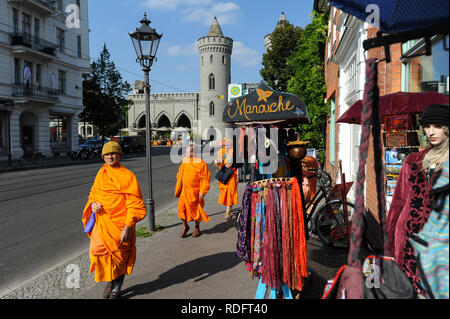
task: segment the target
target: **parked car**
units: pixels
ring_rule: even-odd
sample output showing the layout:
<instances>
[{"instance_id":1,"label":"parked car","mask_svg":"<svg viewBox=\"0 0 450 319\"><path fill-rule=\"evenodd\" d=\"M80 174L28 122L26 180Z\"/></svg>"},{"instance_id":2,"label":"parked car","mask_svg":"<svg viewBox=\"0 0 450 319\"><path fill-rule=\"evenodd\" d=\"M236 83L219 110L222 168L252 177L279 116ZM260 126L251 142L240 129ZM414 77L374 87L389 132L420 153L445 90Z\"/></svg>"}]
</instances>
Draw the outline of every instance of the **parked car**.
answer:
<instances>
[{"instance_id":1,"label":"parked car","mask_svg":"<svg viewBox=\"0 0 450 319\"><path fill-rule=\"evenodd\" d=\"M86 160L91 158L100 157L101 157L102 145L102 140L100 139L91 139L82 144L78 145L72 152L71 156L72 160L81 159ZM109 140L110 139L105 139L104 143L108 142Z\"/></svg>"},{"instance_id":2,"label":"parked car","mask_svg":"<svg viewBox=\"0 0 450 319\"><path fill-rule=\"evenodd\" d=\"M122 136L120 140L120 144L122 149L124 153L131 153L141 151L145 151L146 145L145 136L139 135L137 136Z\"/></svg>"}]
</instances>

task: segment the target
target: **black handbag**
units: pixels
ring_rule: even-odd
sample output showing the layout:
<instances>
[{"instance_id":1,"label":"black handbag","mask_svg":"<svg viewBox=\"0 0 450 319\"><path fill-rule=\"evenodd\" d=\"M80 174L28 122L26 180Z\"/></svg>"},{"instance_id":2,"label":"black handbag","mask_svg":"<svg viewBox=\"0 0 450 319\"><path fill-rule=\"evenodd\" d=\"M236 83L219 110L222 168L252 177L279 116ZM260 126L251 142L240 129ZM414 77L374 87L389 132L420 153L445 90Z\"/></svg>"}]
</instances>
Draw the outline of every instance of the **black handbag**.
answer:
<instances>
[{"instance_id":1,"label":"black handbag","mask_svg":"<svg viewBox=\"0 0 450 319\"><path fill-rule=\"evenodd\" d=\"M222 167L216 175L215 178L220 182L223 184L225 184L229 181L232 176L234 172L231 168L227 168L224 164Z\"/></svg>"}]
</instances>

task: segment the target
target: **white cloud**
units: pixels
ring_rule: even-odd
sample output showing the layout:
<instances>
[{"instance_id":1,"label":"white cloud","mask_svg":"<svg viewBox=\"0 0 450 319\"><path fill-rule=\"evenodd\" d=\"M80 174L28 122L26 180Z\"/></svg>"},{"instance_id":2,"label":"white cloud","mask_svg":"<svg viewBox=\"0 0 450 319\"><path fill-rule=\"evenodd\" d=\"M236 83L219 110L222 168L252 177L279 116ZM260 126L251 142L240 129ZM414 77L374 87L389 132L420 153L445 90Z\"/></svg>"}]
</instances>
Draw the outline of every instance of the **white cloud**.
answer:
<instances>
[{"instance_id":1,"label":"white cloud","mask_svg":"<svg viewBox=\"0 0 450 319\"><path fill-rule=\"evenodd\" d=\"M261 56L257 51L246 46L245 45L244 43L239 41L235 41L233 44L232 59L232 61L234 61L238 64L244 67L252 67L260 63L261 57Z\"/></svg>"},{"instance_id":2,"label":"white cloud","mask_svg":"<svg viewBox=\"0 0 450 319\"><path fill-rule=\"evenodd\" d=\"M191 7L184 10L183 11L184 20L192 22L198 22L208 26L210 25L214 17L217 17L220 25L228 25L232 24L237 23L242 14L241 10L239 6L232 2L219 2L212 5L213 6L201 7Z\"/></svg>"},{"instance_id":3,"label":"white cloud","mask_svg":"<svg viewBox=\"0 0 450 319\"><path fill-rule=\"evenodd\" d=\"M167 44L165 49L168 55L173 56L181 56L198 55L198 48L196 40L195 42L185 45L177 45L167 46Z\"/></svg>"},{"instance_id":4,"label":"white cloud","mask_svg":"<svg viewBox=\"0 0 450 319\"><path fill-rule=\"evenodd\" d=\"M144 9L173 11L178 10L182 15L182 19L186 21L200 23L209 26L211 23L214 17L217 17L220 25L227 25L237 23L242 14L240 7L236 3L228 1L229 2L217 2L214 0L146 0L139 3Z\"/></svg>"},{"instance_id":5,"label":"white cloud","mask_svg":"<svg viewBox=\"0 0 450 319\"><path fill-rule=\"evenodd\" d=\"M140 3L143 8L145 8L157 10L174 10L178 8L180 6L189 6L208 5L213 1L211 0L146 0Z\"/></svg>"}]
</instances>

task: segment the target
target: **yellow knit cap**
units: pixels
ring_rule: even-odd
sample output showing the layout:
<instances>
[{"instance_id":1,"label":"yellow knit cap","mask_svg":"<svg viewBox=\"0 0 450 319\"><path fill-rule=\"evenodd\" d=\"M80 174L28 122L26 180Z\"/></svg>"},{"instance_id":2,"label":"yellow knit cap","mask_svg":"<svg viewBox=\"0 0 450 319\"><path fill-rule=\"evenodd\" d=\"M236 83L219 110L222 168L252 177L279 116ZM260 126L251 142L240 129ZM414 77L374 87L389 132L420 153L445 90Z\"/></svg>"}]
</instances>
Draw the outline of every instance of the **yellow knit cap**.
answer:
<instances>
[{"instance_id":1,"label":"yellow knit cap","mask_svg":"<svg viewBox=\"0 0 450 319\"><path fill-rule=\"evenodd\" d=\"M106 154L116 152L121 154L122 156L123 154L123 152L119 143L115 141L112 141L105 143L102 149L102 157Z\"/></svg>"}]
</instances>

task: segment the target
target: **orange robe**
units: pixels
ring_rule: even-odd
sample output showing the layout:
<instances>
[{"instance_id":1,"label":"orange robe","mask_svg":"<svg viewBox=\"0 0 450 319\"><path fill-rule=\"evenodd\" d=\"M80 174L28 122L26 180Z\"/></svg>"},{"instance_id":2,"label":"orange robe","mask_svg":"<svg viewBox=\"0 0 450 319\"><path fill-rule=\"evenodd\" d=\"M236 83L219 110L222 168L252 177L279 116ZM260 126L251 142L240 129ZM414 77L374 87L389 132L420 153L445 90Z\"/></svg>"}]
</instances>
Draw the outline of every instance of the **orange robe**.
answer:
<instances>
[{"instance_id":1,"label":"orange robe","mask_svg":"<svg viewBox=\"0 0 450 319\"><path fill-rule=\"evenodd\" d=\"M197 158L188 158L184 157L177 173L177 183L175 189L175 197L179 197L178 206L178 217L189 222L193 220L197 222L203 221L207 222L211 219L205 212L203 208L205 204L205 201L199 199L199 193L206 195L210 188L210 172L204 160Z\"/></svg>"},{"instance_id":2,"label":"orange robe","mask_svg":"<svg viewBox=\"0 0 450 319\"><path fill-rule=\"evenodd\" d=\"M232 176L226 184L222 184L219 180L218 184L220 192L218 203L227 206L238 205L238 193L237 188L238 190L237 169L231 168L234 172ZM233 156L233 151L231 147L222 147L217 154L217 162L219 166L220 170L224 164L232 164Z\"/></svg>"},{"instance_id":3,"label":"orange robe","mask_svg":"<svg viewBox=\"0 0 450 319\"><path fill-rule=\"evenodd\" d=\"M89 254L91 262L90 272L95 272L95 282L110 281L124 274L130 275L134 267L136 256L136 237L135 224L145 217L146 211L138 182L134 174L123 166L118 167L114 167L104 164L97 174L86 205L83 212L82 221L85 227L91 216L91 203L95 201L102 205L102 210L96 214L96 219L94 227L88 235L90 238L90 245ZM130 228L130 239L126 242L120 243L121 233L126 223Z\"/></svg>"}]
</instances>

